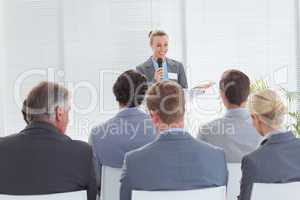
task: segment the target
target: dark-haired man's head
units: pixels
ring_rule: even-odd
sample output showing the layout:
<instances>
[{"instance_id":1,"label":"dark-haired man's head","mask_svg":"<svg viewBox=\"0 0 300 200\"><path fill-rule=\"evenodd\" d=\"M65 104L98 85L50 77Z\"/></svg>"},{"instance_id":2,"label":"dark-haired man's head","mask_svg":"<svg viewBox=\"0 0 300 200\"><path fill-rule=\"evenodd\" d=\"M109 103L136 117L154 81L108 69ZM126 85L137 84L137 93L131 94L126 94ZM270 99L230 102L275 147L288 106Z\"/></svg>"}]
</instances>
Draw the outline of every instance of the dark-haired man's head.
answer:
<instances>
[{"instance_id":1,"label":"dark-haired man's head","mask_svg":"<svg viewBox=\"0 0 300 200\"><path fill-rule=\"evenodd\" d=\"M66 128L69 121L69 111L70 109L69 94L68 90L62 86L58 85L59 84L44 81L40 83L31 90L28 95L26 99L25 106L26 110L23 110L25 115L24 119L29 123L36 122L45 122L51 124L57 128L62 134L65 133Z\"/></svg>"},{"instance_id":2,"label":"dark-haired man's head","mask_svg":"<svg viewBox=\"0 0 300 200\"><path fill-rule=\"evenodd\" d=\"M184 93L180 85L173 81L161 81L163 82L158 82L153 85L148 91L146 95L146 100L147 106L151 116L152 121L156 128L160 131L170 128L184 128L184 124L185 102Z\"/></svg>"},{"instance_id":3,"label":"dark-haired man's head","mask_svg":"<svg viewBox=\"0 0 300 200\"><path fill-rule=\"evenodd\" d=\"M141 105L144 99L146 91L147 91L148 87L147 82L147 78L143 75L134 70L128 70L121 74L118 78L114 84L113 88L113 92L121 108L124 107L136 107Z\"/></svg>"},{"instance_id":4,"label":"dark-haired man's head","mask_svg":"<svg viewBox=\"0 0 300 200\"><path fill-rule=\"evenodd\" d=\"M249 97L250 87L250 81L247 75L242 72L238 70L235 70L231 69L233 70L228 70L224 72L219 83L220 93L222 100L224 104L227 109L242 107L244 107L247 101L248 95Z\"/></svg>"}]
</instances>

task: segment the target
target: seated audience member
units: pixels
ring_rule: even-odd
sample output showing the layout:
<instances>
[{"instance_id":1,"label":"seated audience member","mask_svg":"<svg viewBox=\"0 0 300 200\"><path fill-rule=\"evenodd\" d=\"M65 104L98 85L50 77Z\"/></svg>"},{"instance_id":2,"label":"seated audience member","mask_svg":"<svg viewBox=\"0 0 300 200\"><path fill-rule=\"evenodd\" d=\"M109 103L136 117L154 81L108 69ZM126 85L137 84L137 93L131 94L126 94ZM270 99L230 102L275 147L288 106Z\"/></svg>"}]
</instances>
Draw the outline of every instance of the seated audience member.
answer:
<instances>
[{"instance_id":1,"label":"seated audience member","mask_svg":"<svg viewBox=\"0 0 300 200\"><path fill-rule=\"evenodd\" d=\"M249 106L253 123L258 132L263 138L259 148L255 151L245 156L242 161L242 174L240 200L250 200L253 183L283 183L296 181L300 181L300 140L295 137L291 131L284 130L283 126L284 116L286 112L286 109L277 93L271 90L264 90L256 94L250 99Z\"/></svg>"},{"instance_id":2,"label":"seated audience member","mask_svg":"<svg viewBox=\"0 0 300 200\"><path fill-rule=\"evenodd\" d=\"M146 101L153 123L159 132L159 137L155 141L136 150L126 153L121 180L120 200L130 200L132 190L144 190L149 191L158 190L180 190L199 189L209 187L213 187L226 185L227 181L227 170L225 158L225 153L220 149L201 141L194 139L189 133L184 130L184 124L185 102L183 90L178 83L171 81L162 81L152 85L146 96Z\"/></svg>"},{"instance_id":3,"label":"seated audience member","mask_svg":"<svg viewBox=\"0 0 300 200\"><path fill-rule=\"evenodd\" d=\"M113 88L113 92L119 105L119 111L115 116L104 123L99 125L92 129L90 136L89 141L93 149L97 176L97 181L99 185L101 182L101 165L108 166L115 168L122 168L124 157L127 152L138 148L154 140L156 136L155 130L151 122L149 115L140 108L140 106L144 99L145 93L148 88L147 84L147 80L145 76L133 70L129 70L120 75L114 84Z\"/></svg>"},{"instance_id":4,"label":"seated audience member","mask_svg":"<svg viewBox=\"0 0 300 200\"><path fill-rule=\"evenodd\" d=\"M201 127L198 136L199 139L222 148L225 151L227 162L241 162L243 156L255 150L257 147L261 138L260 137L251 123L251 118L249 113L245 107L250 89L250 81L247 75L240 71L236 70L229 70L224 72L219 83L220 91L220 95L223 103L226 108L226 112L224 116L209 123Z\"/></svg>"},{"instance_id":5,"label":"seated audience member","mask_svg":"<svg viewBox=\"0 0 300 200\"><path fill-rule=\"evenodd\" d=\"M87 143L73 140L64 134L68 123L68 118L70 107L69 103L70 99L67 89L54 83L42 82L32 89L26 99L26 113L25 119L30 123L20 133L0 139L0 158L1 162L0 169L0 194L25 195L47 194L54 193L68 192L80 190L87 190L88 194L88 200L95 200L96 196L96 182L92 157L92 149Z\"/></svg>"}]
</instances>

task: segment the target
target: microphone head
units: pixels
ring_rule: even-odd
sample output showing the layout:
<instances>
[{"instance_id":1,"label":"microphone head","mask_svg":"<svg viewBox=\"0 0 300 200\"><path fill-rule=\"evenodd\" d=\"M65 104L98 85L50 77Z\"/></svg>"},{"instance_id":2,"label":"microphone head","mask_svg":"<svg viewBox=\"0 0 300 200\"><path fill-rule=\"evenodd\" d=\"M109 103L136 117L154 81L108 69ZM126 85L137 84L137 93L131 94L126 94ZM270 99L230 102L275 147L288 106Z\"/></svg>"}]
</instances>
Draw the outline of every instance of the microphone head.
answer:
<instances>
[{"instance_id":1,"label":"microphone head","mask_svg":"<svg viewBox=\"0 0 300 200\"><path fill-rule=\"evenodd\" d=\"M160 68L162 67L163 59L162 58L158 58L157 61L159 69Z\"/></svg>"}]
</instances>

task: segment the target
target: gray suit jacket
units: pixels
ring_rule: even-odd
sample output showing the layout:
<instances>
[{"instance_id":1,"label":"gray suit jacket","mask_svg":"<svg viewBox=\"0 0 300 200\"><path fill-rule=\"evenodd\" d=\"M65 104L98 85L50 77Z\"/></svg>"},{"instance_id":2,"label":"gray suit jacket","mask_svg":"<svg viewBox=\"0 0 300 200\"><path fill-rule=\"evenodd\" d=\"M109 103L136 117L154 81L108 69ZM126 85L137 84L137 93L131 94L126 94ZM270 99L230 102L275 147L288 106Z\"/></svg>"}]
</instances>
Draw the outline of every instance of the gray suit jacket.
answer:
<instances>
[{"instance_id":1,"label":"gray suit jacket","mask_svg":"<svg viewBox=\"0 0 300 200\"><path fill-rule=\"evenodd\" d=\"M295 137L292 132L286 132L270 136L270 138L265 141L263 141L261 146L255 151L244 157L242 163L242 174L240 200L250 200L252 189L253 183L284 183L296 181L300 181L300 140Z\"/></svg>"},{"instance_id":2,"label":"gray suit jacket","mask_svg":"<svg viewBox=\"0 0 300 200\"><path fill-rule=\"evenodd\" d=\"M168 58L166 58L166 62L168 67L168 72L175 73L178 75L178 78L177 82L184 88L188 88L187 80L183 65L183 64L175 60ZM137 66L136 69L139 73L144 74L147 78L149 83L151 84L155 82L154 77L155 70L151 57L147 60L147 61Z\"/></svg>"},{"instance_id":3,"label":"gray suit jacket","mask_svg":"<svg viewBox=\"0 0 300 200\"><path fill-rule=\"evenodd\" d=\"M226 185L227 183L227 170L224 152L220 149L203 142L198 141L186 132L180 131L173 131L161 134L155 141L137 150L127 153L125 158L121 180L120 200L130 200L132 190L144 190L148 191L161 190L183 190L196 189Z\"/></svg>"},{"instance_id":4,"label":"gray suit jacket","mask_svg":"<svg viewBox=\"0 0 300 200\"><path fill-rule=\"evenodd\" d=\"M138 148L148 143L153 141L156 137L155 129L153 127L149 115L140 109L135 107L136 108L126 108L120 111L117 115L106 122L93 128L90 135L89 142L92 147L94 155L95 167L96 169L98 186L100 187L101 179L101 166L103 165L112 167L117 168L122 168L125 153Z\"/></svg>"},{"instance_id":5,"label":"gray suit jacket","mask_svg":"<svg viewBox=\"0 0 300 200\"><path fill-rule=\"evenodd\" d=\"M258 146L261 138L255 129L252 125L250 115L247 110L243 108L233 109L227 111L224 117L215 120L201 127L197 138L217 146L225 150L226 158L227 162L241 162L243 156L255 150Z\"/></svg>"}]
</instances>

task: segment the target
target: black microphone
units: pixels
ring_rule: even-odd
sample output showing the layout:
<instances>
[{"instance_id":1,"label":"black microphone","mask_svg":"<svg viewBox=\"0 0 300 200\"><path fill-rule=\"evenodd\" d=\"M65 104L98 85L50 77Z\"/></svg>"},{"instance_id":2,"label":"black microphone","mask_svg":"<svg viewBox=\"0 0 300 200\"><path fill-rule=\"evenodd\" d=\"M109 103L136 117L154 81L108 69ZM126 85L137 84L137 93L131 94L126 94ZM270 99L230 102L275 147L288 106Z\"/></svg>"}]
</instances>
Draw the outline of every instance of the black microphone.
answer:
<instances>
[{"instance_id":1,"label":"black microphone","mask_svg":"<svg viewBox=\"0 0 300 200\"><path fill-rule=\"evenodd\" d=\"M162 58L158 58L157 61L159 69L160 68L162 68L163 59Z\"/></svg>"}]
</instances>

